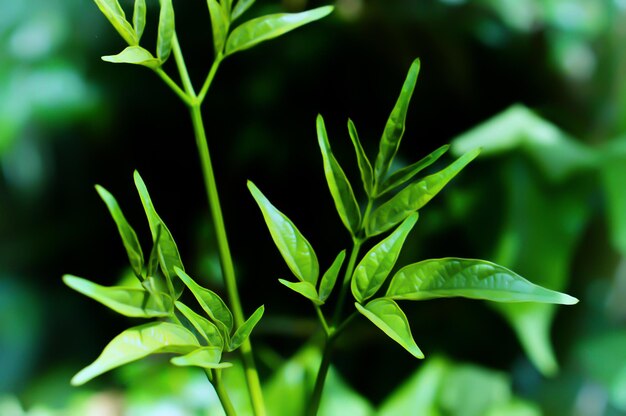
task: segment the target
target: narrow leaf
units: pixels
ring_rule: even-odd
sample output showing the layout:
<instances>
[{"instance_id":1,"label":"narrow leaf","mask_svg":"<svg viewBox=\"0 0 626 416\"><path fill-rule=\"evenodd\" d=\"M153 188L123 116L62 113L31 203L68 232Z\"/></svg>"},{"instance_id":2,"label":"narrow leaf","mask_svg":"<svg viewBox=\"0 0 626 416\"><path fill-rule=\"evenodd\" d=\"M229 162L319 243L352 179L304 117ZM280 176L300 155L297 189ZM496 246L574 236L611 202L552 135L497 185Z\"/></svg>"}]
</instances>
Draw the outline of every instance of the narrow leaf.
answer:
<instances>
[{"instance_id":1,"label":"narrow leaf","mask_svg":"<svg viewBox=\"0 0 626 416\"><path fill-rule=\"evenodd\" d=\"M243 342L249 337L252 331L256 325L262 317L264 312L264 307L262 304L236 331L231 339L228 350L233 351L240 347Z\"/></svg>"},{"instance_id":2,"label":"narrow leaf","mask_svg":"<svg viewBox=\"0 0 626 416\"><path fill-rule=\"evenodd\" d=\"M151 250L146 272L148 277L155 277L157 276L159 261L159 247L162 227L158 225L156 236L153 242L153 246Z\"/></svg>"},{"instance_id":3,"label":"narrow leaf","mask_svg":"<svg viewBox=\"0 0 626 416\"><path fill-rule=\"evenodd\" d=\"M276 245L288 266L297 278L301 281L306 281L315 286L319 273L319 265L315 252L310 244L291 221L284 214L277 210L252 182L248 181L248 187L252 195L260 208L271 235Z\"/></svg>"},{"instance_id":4,"label":"narrow leaf","mask_svg":"<svg viewBox=\"0 0 626 416\"><path fill-rule=\"evenodd\" d=\"M393 159L397 151L404 132L407 112L409 103L415 87L420 68L420 62L417 58L413 62L410 68L398 99L387 121L379 146L379 152L376 159L374 169L376 183L379 184L383 182Z\"/></svg>"},{"instance_id":5,"label":"narrow leaf","mask_svg":"<svg viewBox=\"0 0 626 416\"><path fill-rule=\"evenodd\" d=\"M116 0L94 0L100 10L126 42L131 46L138 45L139 41L134 29L126 19L125 14L118 1Z\"/></svg>"},{"instance_id":6,"label":"narrow leaf","mask_svg":"<svg viewBox=\"0 0 626 416\"><path fill-rule=\"evenodd\" d=\"M324 274L321 280L319 291L319 299L324 303L332 291L334 287L341 268L343 264L346 255L346 251L342 250L335 259L330 267Z\"/></svg>"},{"instance_id":7,"label":"narrow leaf","mask_svg":"<svg viewBox=\"0 0 626 416\"><path fill-rule=\"evenodd\" d=\"M210 13L214 47L216 55L223 51L229 27L229 18L224 6L216 0L207 0L208 6Z\"/></svg>"},{"instance_id":8,"label":"narrow leaf","mask_svg":"<svg viewBox=\"0 0 626 416\"><path fill-rule=\"evenodd\" d=\"M255 0L239 0L233 9L231 15L231 21L234 21L244 13L254 4Z\"/></svg>"},{"instance_id":9,"label":"narrow leaf","mask_svg":"<svg viewBox=\"0 0 626 416\"><path fill-rule=\"evenodd\" d=\"M158 68L162 63L157 59L147 50L139 46L128 46L123 51L116 55L103 56L101 60L112 63L122 63L140 65L152 68Z\"/></svg>"},{"instance_id":10,"label":"narrow leaf","mask_svg":"<svg viewBox=\"0 0 626 416\"><path fill-rule=\"evenodd\" d=\"M172 308L172 301L170 297L163 293L158 294L161 298L159 302L145 290L141 288L116 286L110 287L102 286L85 279L70 275L64 275L63 280L66 285L84 295L97 301L115 311L125 316L142 318L163 317L168 316Z\"/></svg>"},{"instance_id":11,"label":"narrow leaf","mask_svg":"<svg viewBox=\"0 0 626 416\"><path fill-rule=\"evenodd\" d=\"M138 41L140 40L144 30L146 22L146 4L145 0L135 0L134 6L133 21L134 30L136 34Z\"/></svg>"},{"instance_id":12,"label":"narrow leaf","mask_svg":"<svg viewBox=\"0 0 626 416\"><path fill-rule=\"evenodd\" d=\"M376 293L384 283L395 264L407 236L414 226L418 218L418 214L414 213L407 218L394 232L375 246L367 253L356 267L352 278L351 285L352 292L356 300L361 304Z\"/></svg>"},{"instance_id":13,"label":"narrow leaf","mask_svg":"<svg viewBox=\"0 0 626 416\"><path fill-rule=\"evenodd\" d=\"M415 163L400 169L395 172L385 180L380 190L376 196L378 197L406 183L421 171L429 166L439 159L448 149L450 145L444 145L422 159Z\"/></svg>"},{"instance_id":14,"label":"narrow leaf","mask_svg":"<svg viewBox=\"0 0 626 416\"><path fill-rule=\"evenodd\" d=\"M71 384L75 386L81 385L94 378L112 369L156 353L187 353L200 347L194 335L189 331L180 325L164 322L153 322L128 329L117 336L106 346L99 357L91 364L82 370L72 378Z\"/></svg>"},{"instance_id":15,"label":"narrow leaf","mask_svg":"<svg viewBox=\"0 0 626 416\"><path fill-rule=\"evenodd\" d=\"M169 56L172 48L172 43L175 33L175 20L174 11L172 3L172 0L160 0L161 4L158 29L157 42L157 56L161 63L165 62Z\"/></svg>"},{"instance_id":16,"label":"narrow leaf","mask_svg":"<svg viewBox=\"0 0 626 416\"><path fill-rule=\"evenodd\" d=\"M395 274L388 289L386 296L395 299L422 300L445 297L461 297L502 302L529 302L552 303L569 305L577 303L577 299L563 293L550 290L534 284L513 272L499 265L483 260L452 258L442 258L423 261L406 266Z\"/></svg>"},{"instance_id":17,"label":"narrow leaf","mask_svg":"<svg viewBox=\"0 0 626 416\"><path fill-rule=\"evenodd\" d=\"M371 164L363 149L355 126L352 120L348 120L348 126L349 134L356 153L359 168L364 189L367 195L372 195L373 179L373 173Z\"/></svg>"},{"instance_id":18,"label":"narrow leaf","mask_svg":"<svg viewBox=\"0 0 626 416\"><path fill-rule=\"evenodd\" d=\"M181 302L177 301L175 303L176 307L206 341L208 345L218 347L221 349L224 347L224 339L215 325L205 318L198 314Z\"/></svg>"},{"instance_id":19,"label":"narrow leaf","mask_svg":"<svg viewBox=\"0 0 626 416\"><path fill-rule=\"evenodd\" d=\"M332 12L333 6L325 6L300 13L288 14L276 14L268 15L252 19L242 24L233 30L226 43L225 55L229 55L239 51L247 49L261 42L275 38L304 25L322 18L326 16Z\"/></svg>"},{"instance_id":20,"label":"narrow leaf","mask_svg":"<svg viewBox=\"0 0 626 416\"><path fill-rule=\"evenodd\" d=\"M298 293L310 300L317 305L322 305L324 302L320 300L320 298L315 287L309 281L291 282L283 279L279 279L279 282L285 286Z\"/></svg>"},{"instance_id":21,"label":"narrow leaf","mask_svg":"<svg viewBox=\"0 0 626 416\"><path fill-rule=\"evenodd\" d=\"M104 188L96 184L96 190L106 205L112 217L116 224L124 246L126 250L131 266L136 276L141 276L144 260L142 250L136 234L132 227L128 223L115 198Z\"/></svg>"},{"instance_id":22,"label":"narrow leaf","mask_svg":"<svg viewBox=\"0 0 626 416\"><path fill-rule=\"evenodd\" d=\"M443 189L448 182L452 179L481 152L478 148L467 153L458 159L449 166L441 171L426 177L415 183L408 186L375 210L370 220L367 225L367 236L373 236L379 234L393 227L413 212L418 210L428 203L431 199Z\"/></svg>"},{"instance_id":23,"label":"narrow leaf","mask_svg":"<svg viewBox=\"0 0 626 416\"><path fill-rule=\"evenodd\" d=\"M202 347L192 351L186 355L175 357L170 360L171 363L177 366L194 366L209 369L219 369L231 367L233 364L226 362L220 362L222 356L222 352L221 348L210 346L206 347Z\"/></svg>"},{"instance_id":24,"label":"narrow leaf","mask_svg":"<svg viewBox=\"0 0 626 416\"><path fill-rule=\"evenodd\" d=\"M351 186L344 172L332 153L324 123L322 116L318 115L316 122L318 141L322 153L325 176L337 210L343 223L353 236L359 231L361 220L361 216L360 209L357 203Z\"/></svg>"},{"instance_id":25,"label":"narrow leaf","mask_svg":"<svg viewBox=\"0 0 626 416\"><path fill-rule=\"evenodd\" d=\"M355 305L358 311L373 323L392 339L398 343L414 356L420 359L425 357L413 339L408 321L405 314L393 300L385 298L380 298L371 301L364 307L356 302Z\"/></svg>"}]
</instances>

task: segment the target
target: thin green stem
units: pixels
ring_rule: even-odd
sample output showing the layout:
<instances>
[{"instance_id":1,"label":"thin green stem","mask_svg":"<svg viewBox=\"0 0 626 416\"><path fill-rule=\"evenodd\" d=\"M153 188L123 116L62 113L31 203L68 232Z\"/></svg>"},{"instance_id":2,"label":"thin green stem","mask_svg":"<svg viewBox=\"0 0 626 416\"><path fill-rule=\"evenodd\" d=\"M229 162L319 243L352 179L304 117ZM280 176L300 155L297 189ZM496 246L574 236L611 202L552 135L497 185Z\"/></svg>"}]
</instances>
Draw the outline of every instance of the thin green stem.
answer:
<instances>
[{"instance_id":1,"label":"thin green stem","mask_svg":"<svg viewBox=\"0 0 626 416\"><path fill-rule=\"evenodd\" d=\"M187 70L183 55L175 32L172 41L172 50L185 92L186 92L188 97L190 97L191 101L190 105L194 105L197 97Z\"/></svg>"},{"instance_id":2,"label":"thin green stem","mask_svg":"<svg viewBox=\"0 0 626 416\"><path fill-rule=\"evenodd\" d=\"M346 296L350 286L351 279L362 242L361 240L354 238L353 241L353 247L346 271L344 277L337 304L333 318L332 324L335 328L340 321L344 306Z\"/></svg>"},{"instance_id":3,"label":"thin green stem","mask_svg":"<svg viewBox=\"0 0 626 416\"><path fill-rule=\"evenodd\" d=\"M314 305L317 314L325 334L327 338L331 335L331 331L321 309L318 305Z\"/></svg>"},{"instance_id":4,"label":"thin green stem","mask_svg":"<svg viewBox=\"0 0 626 416\"><path fill-rule=\"evenodd\" d=\"M211 84L214 78L216 73L219 66L222 61L223 57L222 53L217 54L203 85L201 90L198 96L198 102L201 104L204 100Z\"/></svg>"},{"instance_id":5,"label":"thin green stem","mask_svg":"<svg viewBox=\"0 0 626 416\"><path fill-rule=\"evenodd\" d=\"M179 87L163 69L157 68L155 72L179 97L186 105L192 105L192 102L189 96Z\"/></svg>"},{"instance_id":6,"label":"thin green stem","mask_svg":"<svg viewBox=\"0 0 626 416\"><path fill-rule=\"evenodd\" d=\"M210 370L211 375L207 374L213 385L224 410L226 416L236 416L237 414L227 393L222 382L221 377L221 370L216 369L214 370Z\"/></svg>"},{"instance_id":7,"label":"thin green stem","mask_svg":"<svg viewBox=\"0 0 626 416\"><path fill-rule=\"evenodd\" d=\"M307 416L316 416L318 412L320 404L325 381L329 370L332 351L335 337L329 337L325 343L320 366L317 374L313 392L307 411Z\"/></svg>"}]
</instances>

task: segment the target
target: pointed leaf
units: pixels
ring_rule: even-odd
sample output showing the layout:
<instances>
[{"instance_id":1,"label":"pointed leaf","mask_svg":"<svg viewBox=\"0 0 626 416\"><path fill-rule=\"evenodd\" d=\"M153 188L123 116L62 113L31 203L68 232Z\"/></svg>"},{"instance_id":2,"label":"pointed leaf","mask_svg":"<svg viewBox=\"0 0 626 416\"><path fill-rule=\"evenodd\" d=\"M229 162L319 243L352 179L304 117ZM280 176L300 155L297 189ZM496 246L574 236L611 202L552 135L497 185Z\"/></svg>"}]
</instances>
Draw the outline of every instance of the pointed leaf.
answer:
<instances>
[{"instance_id":1,"label":"pointed leaf","mask_svg":"<svg viewBox=\"0 0 626 416\"><path fill-rule=\"evenodd\" d=\"M94 378L112 369L156 353L187 353L200 347L194 335L189 331L180 325L164 322L154 322L130 328L117 336L104 348L101 354L94 362L74 376L71 381L73 386L81 385Z\"/></svg>"},{"instance_id":2,"label":"pointed leaf","mask_svg":"<svg viewBox=\"0 0 626 416\"><path fill-rule=\"evenodd\" d=\"M423 261L406 266L401 269L394 275L387 292L386 296L395 299L422 300L445 297L462 297L502 302L529 302L554 303L568 305L578 303L577 299L566 294L550 290L536 285L513 272L499 265L483 260L452 258L442 258Z\"/></svg>"},{"instance_id":3,"label":"pointed leaf","mask_svg":"<svg viewBox=\"0 0 626 416\"><path fill-rule=\"evenodd\" d=\"M319 264L315 253L311 245L295 226L284 214L277 210L252 182L248 180L248 187L252 195L260 208L271 235L276 245L288 266L297 278L301 281L306 281L315 286L319 273Z\"/></svg>"},{"instance_id":4,"label":"pointed leaf","mask_svg":"<svg viewBox=\"0 0 626 416\"><path fill-rule=\"evenodd\" d=\"M159 261L159 247L162 227L159 224L157 227L157 232L153 242L153 246L151 250L147 268L147 277L155 277L157 276Z\"/></svg>"},{"instance_id":5,"label":"pointed leaf","mask_svg":"<svg viewBox=\"0 0 626 416\"><path fill-rule=\"evenodd\" d=\"M146 4L145 0L135 0L134 6L133 21L134 30L136 34L138 41L140 40L144 30L146 22Z\"/></svg>"},{"instance_id":6,"label":"pointed leaf","mask_svg":"<svg viewBox=\"0 0 626 416\"><path fill-rule=\"evenodd\" d=\"M105 203L112 217L116 224L124 245L132 268L136 276L141 276L144 262L143 253L139 241L135 232L127 221L116 200L106 189L96 184L96 190Z\"/></svg>"},{"instance_id":7,"label":"pointed leaf","mask_svg":"<svg viewBox=\"0 0 626 416\"><path fill-rule=\"evenodd\" d=\"M357 203L351 186L344 172L332 153L322 116L318 115L316 122L318 139L319 145L322 153L325 176L337 210L343 223L353 236L359 231L361 220L361 216L360 209Z\"/></svg>"},{"instance_id":8,"label":"pointed leaf","mask_svg":"<svg viewBox=\"0 0 626 416\"><path fill-rule=\"evenodd\" d=\"M174 11L172 3L172 0L160 0L161 4L158 29L157 42L157 56L161 63L165 62L169 56L172 48L172 43L175 33L175 20Z\"/></svg>"},{"instance_id":9,"label":"pointed leaf","mask_svg":"<svg viewBox=\"0 0 626 416\"><path fill-rule=\"evenodd\" d=\"M418 218L418 214L414 213L407 218L394 232L375 246L367 253L356 267L352 278L351 285L352 292L356 300L361 304L376 293L384 283L395 264L407 236L414 226Z\"/></svg>"},{"instance_id":10,"label":"pointed leaf","mask_svg":"<svg viewBox=\"0 0 626 416\"><path fill-rule=\"evenodd\" d=\"M142 318L163 317L168 316L172 308L172 301L170 297L163 293L158 293L161 298L159 302L145 290L141 288L116 286L110 287L102 286L85 279L70 275L65 275L63 278L64 283L68 286L82 294L99 302L113 310L125 316Z\"/></svg>"},{"instance_id":11,"label":"pointed leaf","mask_svg":"<svg viewBox=\"0 0 626 416\"><path fill-rule=\"evenodd\" d=\"M252 331L256 325L262 317L264 312L264 307L262 304L236 331L232 338L231 338L228 350L233 351L240 347L243 342L249 337Z\"/></svg>"},{"instance_id":12,"label":"pointed leaf","mask_svg":"<svg viewBox=\"0 0 626 416\"><path fill-rule=\"evenodd\" d=\"M227 362L220 362L222 356L222 352L221 348L211 346L199 348L183 356L175 357L170 360L171 363L177 366L195 366L207 369L219 369L232 367L232 364Z\"/></svg>"},{"instance_id":13,"label":"pointed leaf","mask_svg":"<svg viewBox=\"0 0 626 416\"><path fill-rule=\"evenodd\" d=\"M153 57L151 53L145 49L139 46L128 46L123 51L116 55L102 56L101 60L112 63L125 63L145 66L151 68L157 68L162 64L159 60Z\"/></svg>"},{"instance_id":14,"label":"pointed leaf","mask_svg":"<svg viewBox=\"0 0 626 416\"><path fill-rule=\"evenodd\" d=\"M118 1L116 0L94 0L100 10L126 42L131 46L138 45L139 40L133 28L126 19L125 14Z\"/></svg>"},{"instance_id":15,"label":"pointed leaf","mask_svg":"<svg viewBox=\"0 0 626 416\"><path fill-rule=\"evenodd\" d=\"M255 0L239 0L233 9L231 15L231 21L234 21L244 13L254 4Z\"/></svg>"},{"instance_id":16,"label":"pointed leaf","mask_svg":"<svg viewBox=\"0 0 626 416\"><path fill-rule=\"evenodd\" d=\"M379 151L374 165L375 180L377 184L382 183L385 177L398 148L405 129L405 122L409 103L415 87L420 68L420 62L418 58L413 62L410 68L398 99L388 119L380 142Z\"/></svg>"},{"instance_id":17,"label":"pointed leaf","mask_svg":"<svg viewBox=\"0 0 626 416\"><path fill-rule=\"evenodd\" d=\"M355 305L358 311L366 317L392 339L398 343L414 356L420 359L425 357L413 339L408 321L405 314L393 300L385 298L380 298L371 301L364 307L356 302Z\"/></svg>"},{"instance_id":18,"label":"pointed leaf","mask_svg":"<svg viewBox=\"0 0 626 416\"><path fill-rule=\"evenodd\" d=\"M357 130L352 120L348 120L348 126L349 134L357 156L357 160L365 192L368 196L372 194L373 180L373 173L371 164L365 153L358 136Z\"/></svg>"},{"instance_id":19,"label":"pointed leaf","mask_svg":"<svg viewBox=\"0 0 626 416\"><path fill-rule=\"evenodd\" d=\"M216 55L223 51L229 27L229 18L226 9L216 0L207 0L208 6L210 13L214 47Z\"/></svg>"},{"instance_id":20,"label":"pointed leaf","mask_svg":"<svg viewBox=\"0 0 626 416\"><path fill-rule=\"evenodd\" d=\"M385 180L380 190L376 196L378 197L402 185L412 179L415 175L435 162L448 150L449 145L444 145L422 159L415 163L398 170L395 172Z\"/></svg>"},{"instance_id":21,"label":"pointed leaf","mask_svg":"<svg viewBox=\"0 0 626 416\"><path fill-rule=\"evenodd\" d=\"M342 250L335 259L331 266L324 274L321 280L319 288L319 299L324 303L332 291L334 287L341 268L343 264L346 254L346 250Z\"/></svg>"},{"instance_id":22,"label":"pointed leaf","mask_svg":"<svg viewBox=\"0 0 626 416\"><path fill-rule=\"evenodd\" d=\"M224 340L217 326L202 316L196 313L184 304L176 300L175 305L176 307L206 341L209 346L219 347L221 351L224 346Z\"/></svg>"},{"instance_id":23,"label":"pointed leaf","mask_svg":"<svg viewBox=\"0 0 626 416\"><path fill-rule=\"evenodd\" d=\"M233 317L231 312L222 299L215 293L208 289L202 287L195 282L192 278L179 268L177 268L176 271L183 282L189 288L200 305L210 318L215 321L223 332L227 341L230 334L233 328Z\"/></svg>"},{"instance_id":24,"label":"pointed leaf","mask_svg":"<svg viewBox=\"0 0 626 416\"><path fill-rule=\"evenodd\" d=\"M275 38L299 27L322 18L326 16L332 12L333 6L325 6L300 13L286 14L276 14L268 15L252 19L242 24L233 30L226 43L225 55L229 55L239 51L247 49L261 42Z\"/></svg>"},{"instance_id":25,"label":"pointed leaf","mask_svg":"<svg viewBox=\"0 0 626 416\"><path fill-rule=\"evenodd\" d=\"M283 279L279 279L279 282L285 286L298 293L310 300L317 305L322 305L324 302L320 300L319 296L315 287L311 283L307 281L295 282L291 282Z\"/></svg>"},{"instance_id":26,"label":"pointed leaf","mask_svg":"<svg viewBox=\"0 0 626 416\"><path fill-rule=\"evenodd\" d=\"M441 171L426 177L415 183L408 186L375 210L367 225L367 236L373 236L379 234L393 227L413 212L421 208L425 205L438 193L443 189L448 182L452 179L469 163L480 154L479 148L467 153L458 159L449 166Z\"/></svg>"}]
</instances>

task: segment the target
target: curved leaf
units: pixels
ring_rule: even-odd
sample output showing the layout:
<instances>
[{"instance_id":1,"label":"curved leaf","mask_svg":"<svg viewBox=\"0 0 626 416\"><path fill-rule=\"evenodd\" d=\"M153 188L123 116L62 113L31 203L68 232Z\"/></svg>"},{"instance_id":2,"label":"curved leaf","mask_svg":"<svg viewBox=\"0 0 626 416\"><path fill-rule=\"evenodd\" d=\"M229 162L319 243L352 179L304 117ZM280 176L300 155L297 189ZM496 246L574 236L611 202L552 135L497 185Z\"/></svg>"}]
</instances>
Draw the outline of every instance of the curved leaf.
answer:
<instances>
[{"instance_id":1,"label":"curved leaf","mask_svg":"<svg viewBox=\"0 0 626 416\"><path fill-rule=\"evenodd\" d=\"M577 299L566 294L550 290L534 284L513 272L499 265L483 260L452 258L428 260L412 264L404 267L395 274L385 296L395 299L422 300L445 297L462 297L502 302L534 302L564 304L568 305L578 303Z\"/></svg>"},{"instance_id":2,"label":"curved leaf","mask_svg":"<svg viewBox=\"0 0 626 416\"><path fill-rule=\"evenodd\" d=\"M172 3L172 0L160 0L161 6L160 10L157 40L157 56L161 63L165 62L169 56L172 48L172 43L175 33L175 20L174 11Z\"/></svg>"},{"instance_id":3,"label":"curved leaf","mask_svg":"<svg viewBox=\"0 0 626 416\"><path fill-rule=\"evenodd\" d=\"M139 46L128 46L123 51L116 55L101 56L101 60L112 63L125 63L145 66L151 68L157 68L162 64L159 60L153 57L151 53L145 49Z\"/></svg>"},{"instance_id":4,"label":"curved leaf","mask_svg":"<svg viewBox=\"0 0 626 416\"><path fill-rule=\"evenodd\" d=\"M353 236L359 231L361 220L361 216L360 209L357 203L351 186L344 172L332 153L322 116L318 115L316 122L318 141L322 153L325 176L337 210L343 223Z\"/></svg>"},{"instance_id":5,"label":"curved leaf","mask_svg":"<svg viewBox=\"0 0 626 416\"><path fill-rule=\"evenodd\" d=\"M139 41L134 29L127 20L124 12L117 0L94 0L100 10L126 42L131 46L138 45Z\"/></svg>"},{"instance_id":6,"label":"curved leaf","mask_svg":"<svg viewBox=\"0 0 626 416\"><path fill-rule=\"evenodd\" d=\"M133 19L133 25L138 41L140 40L142 35L145 28L146 20L146 4L145 0L135 0L134 6Z\"/></svg>"},{"instance_id":7,"label":"curved leaf","mask_svg":"<svg viewBox=\"0 0 626 416\"><path fill-rule=\"evenodd\" d=\"M322 18L326 16L332 12L333 6L325 6L299 13L287 14L272 14L252 19L235 28L230 35L226 43L225 55L229 55L239 51L247 49L261 42L275 38L299 27Z\"/></svg>"},{"instance_id":8,"label":"curved leaf","mask_svg":"<svg viewBox=\"0 0 626 416\"><path fill-rule=\"evenodd\" d=\"M279 282L290 289L300 294L310 300L317 305L322 305L324 302L320 300L319 296L315 287L309 281L291 282L283 279L279 279Z\"/></svg>"},{"instance_id":9,"label":"curved leaf","mask_svg":"<svg viewBox=\"0 0 626 416\"><path fill-rule=\"evenodd\" d=\"M384 332L392 339L398 343L410 353L417 358L424 358L423 354L413 339L408 321L405 314L393 300L385 298L380 298L371 301L363 307L361 304L355 303L357 310Z\"/></svg>"},{"instance_id":10,"label":"curved leaf","mask_svg":"<svg viewBox=\"0 0 626 416\"><path fill-rule=\"evenodd\" d=\"M247 184L252 195L260 208L273 240L288 266L294 274L299 280L308 282L315 286L319 273L319 265L315 252L310 244L293 223L283 213L276 209L255 185L249 180Z\"/></svg>"},{"instance_id":11,"label":"curved leaf","mask_svg":"<svg viewBox=\"0 0 626 416\"><path fill-rule=\"evenodd\" d=\"M229 27L229 19L228 14L224 7L216 0L207 0L208 7L210 12L212 30L214 47L216 55L223 51Z\"/></svg>"},{"instance_id":12,"label":"curved leaf","mask_svg":"<svg viewBox=\"0 0 626 416\"><path fill-rule=\"evenodd\" d=\"M356 267L352 277L351 288L353 295L358 302L362 303L376 293L384 283L395 264L407 236L414 226L418 218L418 214L414 213L407 218L394 232L371 249L363 258Z\"/></svg>"},{"instance_id":13,"label":"curved leaf","mask_svg":"<svg viewBox=\"0 0 626 416\"><path fill-rule=\"evenodd\" d=\"M220 347L220 351L224 346L224 339L216 325L200 315L196 313L184 304L176 300L175 306L207 342L208 346Z\"/></svg>"},{"instance_id":14,"label":"curved leaf","mask_svg":"<svg viewBox=\"0 0 626 416\"><path fill-rule=\"evenodd\" d=\"M185 328L179 325L165 322L153 322L128 329L117 336L106 346L99 357L91 364L75 375L70 382L73 386L81 385L94 378L112 369L155 353L187 353L200 347L194 335Z\"/></svg>"},{"instance_id":15,"label":"curved leaf","mask_svg":"<svg viewBox=\"0 0 626 416\"><path fill-rule=\"evenodd\" d=\"M243 342L249 337L252 331L256 325L262 317L264 312L264 307L262 304L235 332L233 336L230 341L228 349L229 351L233 351L240 347Z\"/></svg>"},{"instance_id":16,"label":"curved leaf","mask_svg":"<svg viewBox=\"0 0 626 416\"><path fill-rule=\"evenodd\" d=\"M319 288L319 301L325 302L328 297L332 291L334 287L340 270L343 264L346 254L346 250L342 250L335 259L330 267L324 274L321 280Z\"/></svg>"},{"instance_id":17,"label":"curved leaf","mask_svg":"<svg viewBox=\"0 0 626 416\"><path fill-rule=\"evenodd\" d=\"M231 21L233 21L242 15L246 11L254 4L255 0L239 0L235 6L234 7L231 14Z\"/></svg>"},{"instance_id":18,"label":"curved leaf","mask_svg":"<svg viewBox=\"0 0 626 416\"><path fill-rule=\"evenodd\" d=\"M367 195L372 195L373 179L373 171L370 162L363 149L355 126L352 120L348 120L348 129L351 140L357 156L357 161L359 168L364 189Z\"/></svg>"},{"instance_id":19,"label":"curved leaf","mask_svg":"<svg viewBox=\"0 0 626 416\"><path fill-rule=\"evenodd\" d=\"M207 369L219 369L231 367L233 364L226 362L220 362L222 355L222 350L217 347L210 346L206 347L202 347L190 352L184 356L175 357L170 360L171 363L177 366L195 366Z\"/></svg>"}]
</instances>

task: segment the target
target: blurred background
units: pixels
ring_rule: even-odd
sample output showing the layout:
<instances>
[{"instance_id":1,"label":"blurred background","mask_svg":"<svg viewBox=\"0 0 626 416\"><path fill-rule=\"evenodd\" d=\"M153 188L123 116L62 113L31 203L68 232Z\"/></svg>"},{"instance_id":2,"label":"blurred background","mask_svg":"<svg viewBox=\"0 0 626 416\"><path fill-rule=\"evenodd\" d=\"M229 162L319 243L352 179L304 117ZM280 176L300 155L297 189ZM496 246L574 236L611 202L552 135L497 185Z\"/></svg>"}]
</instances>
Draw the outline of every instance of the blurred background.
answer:
<instances>
[{"instance_id":1,"label":"blurred background","mask_svg":"<svg viewBox=\"0 0 626 416\"><path fill-rule=\"evenodd\" d=\"M286 385L302 386L317 353L300 349L317 330L312 307L276 281L290 276L244 183L251 178L277 207L288 215L313 244L323 266L351 242L335 211L323 174L314 125L316 114L323 114L334 151L355 187L359 177L345 122L352 118L368 155L373 158L384 126L412 60L419 57L422 65L397 166L415 161L446 142L454 145L434 171L468 148L481 145L484 153L423 210L398 264L445 256L481 258L499 262L535 282L580 298L579 305L559 308L531 305L508 307L456 299L406 304L415 339L428 358L418 363L364 320L346 335L335 356L336 371L329 389L355 406L351 414L552 415L626 415L626 0L336 0L336 11L328 18L224 61L203 109L246 313L265 303L266 316L253 335L270 404L284 399ZM97 183L112 191L146 248L151 237L132 180L133 169L141 171L159 212L176 239L188 269L216 292L223 289L191 126L185 107L148 68L104 63L99 56L119 53L124 43L93 3L75 0L24 0L0 3L0 415L133 414L195 415L207 408L206 386L196 373L170 369L164 362L152 361L107 374L81 388L69 387L70 377L95 358L110 339L132 323L62 285L61 276L66 272L112 286L130 271L114 224L93 187ZM175 2L178 35L195 85L202 83L212 59L211 31L205 2ZM258 1L247 17L281 11L299 12L328 2L300 0ZM150 2L146 45L154 43L158 4ZM284 366L298 364L303 379L290 380ZM401 407L419 392L421 404Z\"/></svg>"}]
</instances>

